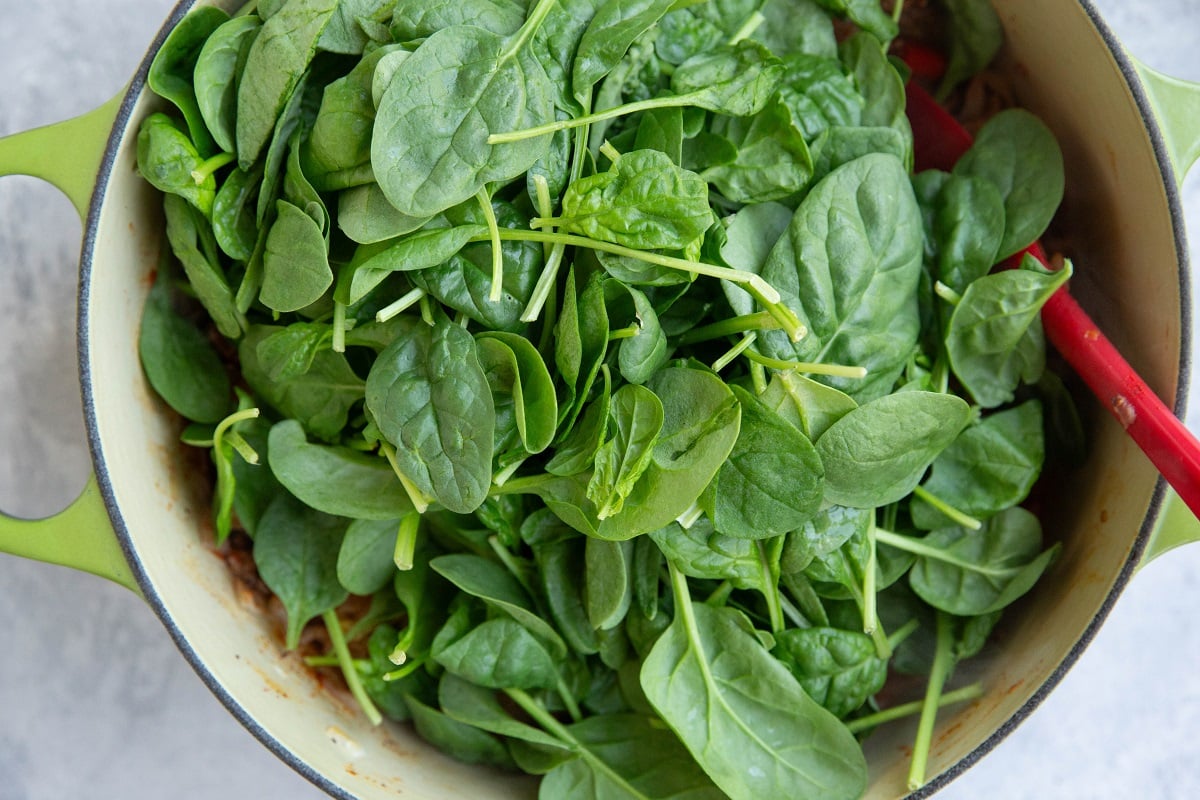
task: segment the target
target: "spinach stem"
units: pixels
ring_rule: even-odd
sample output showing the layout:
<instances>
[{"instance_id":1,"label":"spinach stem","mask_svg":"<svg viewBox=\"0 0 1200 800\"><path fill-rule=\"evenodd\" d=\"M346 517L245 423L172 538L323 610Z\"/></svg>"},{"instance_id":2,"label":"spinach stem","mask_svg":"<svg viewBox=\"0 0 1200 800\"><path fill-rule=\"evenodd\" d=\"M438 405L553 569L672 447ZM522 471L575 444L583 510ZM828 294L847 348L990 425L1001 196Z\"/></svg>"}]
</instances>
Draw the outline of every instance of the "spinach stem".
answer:
<instances>
[{"instance_id":1,"label":"spinach stem","mask_svg":"<svg viewBox=\"0 0 1200 800\"><path fill-rule=\"evenodd\" d=\"M198 186L202 184L217 171L221 168L232 162L236 159L236 155L232 153L220 153L202 162L196 169L191 171L190 175L195 184Z\"/></svg>"},{"instance_id":2,"label":"spinach stem","mask_svg":"<svg viewBox=\"0 0 1200 800\"><path fill-rule=\"evenodd\" d=\"M578 704L566 684L564 680L560 675L557 682L556 689L568 713L574 722L579 722L584 718Z\"/></svg>"},{"instance_id":3,"label":"spinach stem","mask_svg":"<svg viewBox=\"0 0 1200 800\"><path fill-rule=\"evenodd\" d=\"M953 618L940 610L937 615L937 643L913 748L913 753L907 784L910 791L915 791L925 784L929 756L937 712L945 684L952 666Z\"/></svg>"},{"instance_id":4,"label":"spinach stem","mask_svg":"<svg viewBox=\"0 0 1200 800\"><path fill-rule=\"evenodd\" d=\"M346 315L347 311L346 305L338 302L335 298L334 303L332 325L332 338L331 347L334 352L341 353L345 352Z\"/></svg>"},{"instance_id":5,"label":"spinach stem","mask_svg":"<svg viewBox=\"0 0 1200 800\"><path fill-rule=\"evenodd\" d=\"M679 346L685 346L743 333L778 329L782 327L777 319L766 310L749 314L736 316L686 331L675 340Z\"/></svg>"},{"instance_id":6,"label":"spinach stem","mask_svg":"<svg viewBox=\"0 0 1200 800\"><path fill-rule=\"evenodd\" d=\"M865 378L869 372L865 368L858 366L850 366L781 360L765 356L750 350L746 355L750 360L758 363L767 368L783 371L792 371L838 377L857 379Z\"/></svg>"},{"instance_id":7,"label":"spinach stem","mask_svg":"<svg viewBox=\"0 0 1200 800\"><path fill-rule=\"evenodd\" d=\"M812 624L797 607L783 592L778 592L778 599L782 610L785 615L797 628L811 628Z\"/></svg>"},{"instance_id":8,"label":"spinach stem","mask_svg":"<svg viewBox=\"0 0 1200 800\"><path fill-rule=\"evenodd\" d=\"M751 36L762 26L766 19L760 10L756 10L730 39L727 44L732 47L747 39Z\"/></svg>"},{"instance_id":9,"label":"spinach stem","mask_svg":"<svg viewBox=\"0 0 1200 800\"><path fill-rule=\"evenodd\" d=\"M918 619L914 618L891 634L888 638L888 643L893 650L898 647L905 641L920 627L920 623Z\"/></svg>"},{"instance_id":10,"label":"spinach stem","mask_svg":"<svg viewBox=\"0 0 1200 800\"><path fill-rule=\"evenodd\" d=\"M905 4L905 0L895 0L894 6L892 12L892 17L895 22L899 23L902 16Z\"/></svg>"},{"instance_id":11,"label":"spinach stem","mask_svg":"<svg viewBox=\"0 0 1200 800\"><path fill-rule=\"evenodd\" d=\"M538 4L529 12L525 22L514 36L512 42L506 47L499 60L503 61L513 56L538 30L551 10L557 5L558 0L539 0Z\"/></svg>"},{"instance_id":12,"label":"spinach stem","mask_svg":"<svg viewBox=\"0 0 1200 800\"><path fill-rule=\"evenodd\" d=\"M755 392L758 395L765 393L768 387L768 381L765 368L760 364L751 361L750 366L750 373Z\"/></svg>"},{"instance_id":13,"label":"spinach stem","mask_svg":"<svg viewBox=\"0 0 1200 800\"><path fill-rule=\"evenodd\" d=\"M615 164L621 159L621 153L612 145L610 141L606 139L600 147L598 152L608 158L611 163Z\"/></svg>"},{"instance_id":14,"label":"spinach stem","mask_svg":"<svg viewBox=\"0 0 1200 800\"><path fill-rule=\"evenodd\" d=\"M492 254L492 269L491 288L488 299L495 304L502 299L503 289L504 265L502 245L499 234L499 227L490 196L485 186L476 193L476 198L479 204L487 226L491 242Z\"/></svg>"},{"instance_id":15,"label":"spinach stem","mask_svg":"<svg viewBox=\"0 0 1200 800\"><path fill-rule=\"evenodd\" d=\"M553 201L550 194L548 181L545 176L539 173L532 174L539 218L552 218L554 214ZM555 246L548 243L543 243L543 256L544 262L548 262Z\"/></svg>"},{"instance_id":16,"label":"spinach stem","mask_svg":"<svg viewBox=\"0 0 1200 800\"><path fill-rule=\"evenodd\" d=\"M713 371L719 373L731 363L756 341L757 337L757 332L749 332L744 335L741 340L710 365Z\"/></svg>"},{"instance_id":17,"label":"spinach stem","mask_svg":"<svg viewBox=\"0 0 1200 800\"><path fill-rule=\"evenodd\" d=\"M934 293L952 306L956 307L962 302L962 296L950 287L939 280L934 283Z\"/></svg>"},{"instance_id":18,"label":"spinach stem","mask_svg":"<svg viewBox=\"0 0 1200 800\"><path fill-rule=\"evenodd\" d=\"M524 322L533 322L537 320L551 292L555 287L559 270L566 251L566 244L552 244L550 254L540 275L529 301L520 318Z\"/></svg>"},{"instance_id":19,"label":"spinach stem","mask_svg":"<svg viewBox=\"0 0 1200 800\"><path fill-rule=\"evenodd\" d=\"M400 521L392 559L397 569L401 571L410 571L414 565L414 558L420 526L421 518L419 513L414 512L405 515Z\"/></svg>"},{"instance_id":20,"label":"spinach stem","mask_svg":"<svg viewBox=\"0 0 1200 800\"><path fill-rule=\"evenodd\" d=\"M704 514L703 509L699 506L698 502L694 503L684 512L677 518L677 522L686 530L690 529L700 518Z\"/></svg>"},{"instance_id":21,"label":"spinach stem","mask_svg":"<svg viewBox=\"0 0 1200 800\"><path fill-rule=\"evenodd\" d=\"M633 338L637 336L641 331L641 325L634 324L623 328L616 329L610 331L608 335L608 341L610 342Z\"/></svg>"},{"instance_id":22,"label":"spinach stem","mask_svg":"<svg viewBox=\"0 0 1200 800\"><path fill-rule=\"evenodd\" d=\"M757 289L767 304L781 304L781 295L759 275L745 271L663 255L659 253L639 250L599 240L563 233L504 229L499 232L501 241L529 241L558 243L611 253L698 275L717 278L748 286L752 292ZM470 241L481 241L477 237Z\"/></svg>"},{"instance_id":23,"label":"spinach stem","mask_svg":"<svg viewBox=\"0 0 1200 800\"><path fill-rule=\"evenodd\" d=\"M513 555L499 539L498 535L492 534L487 539L488 545L506 569L531 596L537 595L527 578L526 571L520 568Z\"/></svg>"},{"instance_id":24,"label":"spinach stem","mask_svg":"<svg viewBox=\"0 0 1200 800\"><path fill-rule=\"evenodd\" d=\"M493 477L493 484L498 487L504 485L515 473L525 461L524 457L505 467Z\"/></svg>"},{"instance_id":25,"label":"spinach stem","mask_svg":"<svg viewBox=\"0 0 1200 800\"><path fill-rule=\"evenodd\" d=\"M402 471L396 459L395 449L389 443L381 443L380 448L409 497L417 513L422 514L427 510L432 500L421 491Z\"/></svg>"},{"instance_id":26,"label":"spinach stem","mask_svg":"<svg viewBox=\"0 0 1200 800\"><path fill-rule=\"evenodd\" d=\"M392 303L377 312L376 317L376 321L382 323L386 322L405 311L413 305L419 302L427 294L424 289L414 288Z\"/></svg>"},{"instance_id":27,"label":"spinach stem","mask_svg":"<svg viewBox=\"0 0 1200 800\"><path fill-rule=\"evenodd\" d=\"M878 541L889 546L909 552L921 557L929 558L980 574L1000 578L1008 577L1020 571L1020 568L997 569L967 562L957 558L945 551L926 545L919 539L901 535L882 529L877 529L877 535Z\"/></svg>"},{"instance_id":28,"label":"spinach stem","mask_svg":"<svg viewBox=\"0 0 1200 800\"><path fill-rule=\"evenodd\" d=\"M913 490L913 495L927 503L959 525L974 531L980 530L984 524L979 520L961 511L922 487L918 486Z\"/></svg>"},{"instance_id":29,"label":"spinach stem","mask_svg":"<svg viewBox=\"0 0 1200 800\"><path fill-rule=\"evenodd\" d=\"M756 543L759 557L759 565L765 579L765 585L763 593L767 605L772 633L777 634L783 630L786 626L780 601L779 578L777 570L772 564L767 553L765 543L761 540Z\"/></svg>"},{"instance_id":30,"label":"spinach stem","mask_svg":"<svg viewBox=\"0 0 1200 800\"><path fill-rule=\"evenodd\" d=\"M875 533L875 526L873 521L868 524L867 535L868 558L864 569L863 584L864 606L863 604L864 634L873 635L880 628L877 607L877 580L878 558ZM890 657L890 643L887 654L879 653L880 657Z\"/></svg>"},{"instance_id":31,"label":"spinach stem","mask_svg":"<svg viewBox=\"0 0 1200 800\"><path fill-rule=\"evenodd\" d=\"M717 587L703 602L707 605L715 607L723 607L727 602L734 588L728 580L723 580Z\"/></svg>"},{"instance_id":32,"label":"spinach stem","mask_svg":"<svg viewBox=\"0 0 1200 800\"><path fill-rule=\"evenodd\" d=\"M883 724L919 713L924 705L924 701L913 701L850 720L845 723L848 729L855 734L869 730ZM984 694L982 684L976 683L958 690L943 694L938 701L938 709L952 705L977 699Z\"/></svg>"},{"instance_id":33,"label":"spinach stem","mask_svg":"<svg viewBox=\"0 0 1200 800\"><path fill-rule=\"evenodd\" d=\"M233 430L228 430L224 435L225 441L249 464L254 465L258 465L260 461L259 455L240 434Z\"/></svg>"},{"instance_id":34,"label":"spinach stem","mask_svg":"<svg viewBox=\"0 0 1200 800\"><path fill-rule=\"evenodd\" d=\"M365 691L357 669L349 651L342 627L335 610L331 609L321 614L349 690L362 708L372 725L380 725L383 720L382 715Z\"/></svg>"},{"instance_id":35,"label":"spinach stem","mask_svg":"<svg viewBox=\"0 0 1200 800\"><path fill-rule=\"evenodd\" d=\"M516 142L578 127L654 109L691 106L700 92L678 95L664 96L628 103L606 110L570 119L560 120L521 130L492 134L487 138L487 144L492 145Z\"/></svg>"}]
</instances>

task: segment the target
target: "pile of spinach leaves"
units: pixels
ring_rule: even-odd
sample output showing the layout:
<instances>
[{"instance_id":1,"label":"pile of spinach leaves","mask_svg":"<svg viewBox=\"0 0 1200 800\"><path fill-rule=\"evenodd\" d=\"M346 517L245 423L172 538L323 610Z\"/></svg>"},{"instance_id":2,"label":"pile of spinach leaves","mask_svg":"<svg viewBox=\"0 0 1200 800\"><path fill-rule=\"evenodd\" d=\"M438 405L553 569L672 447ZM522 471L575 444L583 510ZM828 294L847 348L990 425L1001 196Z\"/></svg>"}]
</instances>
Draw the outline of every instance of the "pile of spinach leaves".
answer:
<instances>
[{"instance_id":1,"label":"pile of spinach leaves","mask_svg":"<svg viewBox=\"0 0 1200 800\"><path fill-rule=\"evenodd\" d=\"M914 758L918 783L937 706L977 692L942 693L955 662L979 652L1004 608L1028 591L1054 558L1035 516L1022 508L1045 460L1043 404L1061 405L1061 387L1048 377L1038 310L1070 271L991 269L1041 235L1063 195L1063 167L1054 138L1027 112L999 114L953 171L913 174L903 72L885 54L897 21L872 1L813 0L261 0L233 16L209 6L191 11L170 34L149 71L150 86L176 109L147 117L138 134L139 171L162 192L170 252L146 306L139 349L150 384L190 424L183 441L212 450L217 539L245 531L262 578L287 608L287 648L319 617L332 649L310 661L339 667L367 715L411 721L420 735L461 759L541 774L544 798L859 797L867 781L859 737L904 709L880 709L875 699L891 671L929 675ZM992 46L986 2L950 2L955 21L985 43L956 49L956 71ZM365 614L338 614L351 594L371 598ZM835 18L856 30L838 41Z\"/></svg>"}]
</instances>

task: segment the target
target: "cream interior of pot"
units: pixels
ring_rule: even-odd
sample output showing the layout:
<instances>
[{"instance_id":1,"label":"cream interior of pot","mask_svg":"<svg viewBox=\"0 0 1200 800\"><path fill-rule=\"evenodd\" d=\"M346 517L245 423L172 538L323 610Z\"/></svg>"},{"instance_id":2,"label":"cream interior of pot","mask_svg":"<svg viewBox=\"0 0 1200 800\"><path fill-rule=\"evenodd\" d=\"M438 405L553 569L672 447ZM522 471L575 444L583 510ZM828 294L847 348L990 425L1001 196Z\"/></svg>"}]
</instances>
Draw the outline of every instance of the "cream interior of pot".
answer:
<instances>
[{"instance_id":1,"label":"cream interior of pot","mask_svg":"<svg viewBox=\"0 0 1200 800\"><path fill-rule=\"evenodd\" d=\"M139 368L136 344L142 305L156 267L161 239L159 201L135 172L136 127L151 105L142 96L120 141L97 222L91 271L86 276L86 339L83 356L91 374L98 461L110 484L119 519L140 562L149 596L198 670L241 718L290 760L348 794L364 798L527 797L534 793L531 781L457 763L441 755L403 726L372 727L348 704L323 690L239 593L225 563L210 548L209 504L194 462L180 452L177 423L152 394ZM1067 156L1068 194L1062 214L1063 227L1076 232L1072 247L1077 273L1072 289L1133 365L1169 403L1175 399L1180 360L1181 316L1176 241L1160 168L1138 107L1107 45L1080 4L1069 1L1005 0L999 8L1009 35L1008 55L1020 102L1040 115L1058 134ZM988 694L971 705L943 712L934 741L929 776L948 771L1007 726L1055 675L1099 616L1129 561L1155 491L1156 474L1115 422L1093 405L1087 410L1091 450L1088 465L1066 477L1046 524L1047 537L1063 541L1062 556L1027 600L1010 611L983 657L960 668L958 679L981 680ZM912 726L898 724L874 734L866 744L872 767L871 798L904 796Z\"/></svg>"}]
</instances>

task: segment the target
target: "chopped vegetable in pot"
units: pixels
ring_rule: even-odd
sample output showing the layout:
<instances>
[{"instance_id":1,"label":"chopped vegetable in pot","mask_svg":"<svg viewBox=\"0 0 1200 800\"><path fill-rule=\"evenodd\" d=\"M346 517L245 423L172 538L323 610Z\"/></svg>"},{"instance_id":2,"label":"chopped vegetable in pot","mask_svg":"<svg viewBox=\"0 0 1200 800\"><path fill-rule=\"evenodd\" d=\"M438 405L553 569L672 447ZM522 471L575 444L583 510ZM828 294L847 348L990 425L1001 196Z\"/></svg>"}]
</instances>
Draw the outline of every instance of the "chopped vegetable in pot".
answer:
<instances>
[{"instance_id":1,"label":"chopped vegetable in pot","mask_svg":"<svg viewBox=\"0 0 1200 800\"><path fill-rule=\"evenodd\" d=\"M410 720L417 733L458 758L542 775L541 797L854 798L865 792L868 771L858 739L895 717L920 715L910 783L922 784L937 707L978 697L980 686L953 687L954 664L979 652L1004 609L1031 589L1057 555L1025 504L1047 458L1046 419L1064 419L1061 383L1047 376L1039 309L1071 273L1028 261L1015 271L991 270L1043 234L1063 196L1063 159L1045 125L1019 109L993 115L958 163L914 174L914 132L906 115L906 69L888 55L903 24L908 45L913 21L871 0L472 0L438 4L389 0L263 0L232 16L209 7L191 12L168 37L150 70L151 86L177 108L144 119L138 139L139 171L163 193L170 253L146 306L140 348L147 377L166 403L191 423L182 440L212 451L217 542L239 554L252 545L255 574L285 610L284 641L318 668L336 667L370 719ZM913 2L949 41L947 56L913 60L948 98L990 63L1001 43L994 13L983 0L944 0L941 9ZM889 673L926 676L922 694L880 706Z\"/></svg>"}]
</instances>

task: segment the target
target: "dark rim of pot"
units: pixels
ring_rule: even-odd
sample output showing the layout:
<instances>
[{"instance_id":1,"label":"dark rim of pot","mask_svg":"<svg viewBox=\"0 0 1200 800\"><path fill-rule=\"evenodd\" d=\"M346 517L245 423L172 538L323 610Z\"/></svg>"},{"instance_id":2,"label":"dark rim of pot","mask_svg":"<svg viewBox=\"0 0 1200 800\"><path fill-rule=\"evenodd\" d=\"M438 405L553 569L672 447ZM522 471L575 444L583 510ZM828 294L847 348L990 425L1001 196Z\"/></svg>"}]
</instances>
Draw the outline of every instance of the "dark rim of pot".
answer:
<instances>
[{"instance_id":1,"label":"dark rim of pot","mask_svg":"<svg viewBox=\"0 0 1200 800\"><path fill-rule=\"evenodd\" d=\"M118 150L132 121L133 110L146 83L148 67L169 33L194 5L196 0L181 0L171 13L148 50L124 98L110 136L92 196L83 238L80 274L78 322L79 367L86 427L98 484L121 547L142 592L191 666L232 715L274 754L323 791L337 798L353 800L353 796L305 761L259 724L222 685L170 615L155 585L149 579L134 550L125 520L116 502L96 421L89 324L92 309L90 291L99 218ZM1152 142L1169 203L1178 261L1181 308L1181 346L1178 386L1173 410L1180 417L1186 412L1191 370L1191 290L1183 212L1174 172L1162 134L1134 66L1090 0L1077 0L1102 38L1118 66L1144 120ZM1130 556L1097 613L1056 669L1021 708L968 755L907 798L913 800L933 795L985 756L1035 710L1064 677L1094 637L1137 568L1161 512L1168 488L1160 477Z\"/></svg>"}]
</instances>

